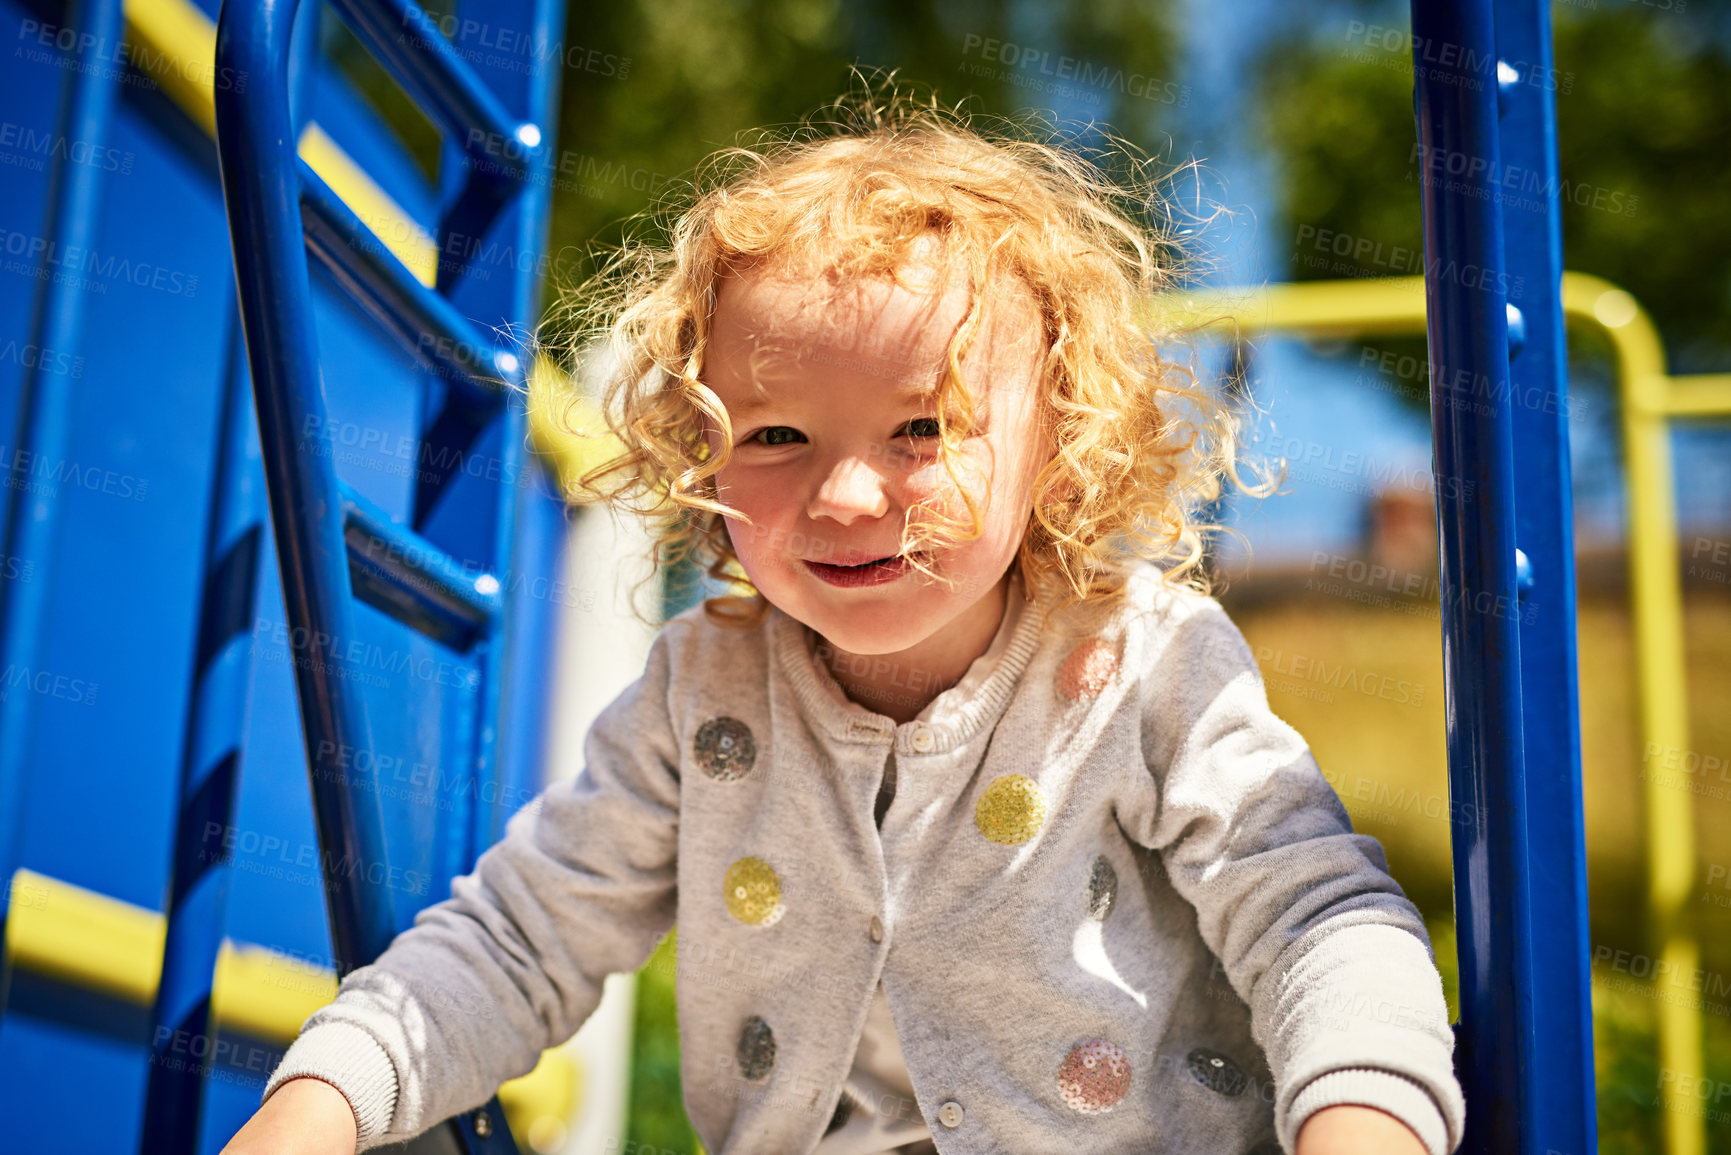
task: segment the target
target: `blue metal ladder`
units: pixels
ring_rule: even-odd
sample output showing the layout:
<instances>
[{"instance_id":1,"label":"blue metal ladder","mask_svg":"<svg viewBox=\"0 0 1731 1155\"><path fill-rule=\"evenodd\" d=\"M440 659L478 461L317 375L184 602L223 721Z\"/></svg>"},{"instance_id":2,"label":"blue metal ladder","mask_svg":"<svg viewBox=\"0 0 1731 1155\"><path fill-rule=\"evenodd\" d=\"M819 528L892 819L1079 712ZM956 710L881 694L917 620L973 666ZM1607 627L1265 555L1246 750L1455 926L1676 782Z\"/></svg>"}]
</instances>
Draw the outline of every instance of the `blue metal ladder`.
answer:
<instances>
[{"instance_id":1,"label":"blue metal ladder","mask_svg":"<svg viewBox=\"0 0 1731 1155\"><path fill-rule=\"evenodd\" d=\"M523 363L473 320L517 333L534 321L538 286L532 261L499 282L462 260L440 261L436 292L421 283L298 156L290 97L291 39L299 0L224 4L218 28L217 64L250 82L216 91L217 136L268 497L278 551L338 977L374 959L413 919L384 882L330 863L390 864L389 824L376 767L410 757L472 784L450 827L434 832L441 851L433 881L444 887L502 833L499 760L502 712L507 693L508 581L524 461ZM417 6L404 0L337 0L337 13L445 135L439 244L461 236L478 252L498 243L533 252L544 243L549 193L540 172L556 97L556 68L503 79L517 117ZM400 521L341 479L320 434L329 427L314 331L309 252L357 307L428 369L410 509ZM458 739L376 744L354 644L369 636L359 601L456 656L475 675L473 703L456 706ZM158 1027L207 1029L210 982L220 935L221 863L177 852L168 916L169 939L156 1013ZM244 397L231 398L201 637L223 640L224 609L251 595L246 528L259 511L220 496L246 466L251 408ZM235 784L216 720L201 698L187 758L176 848L186 850L203 820L226 817ZM191 1153L197 1140L201 1080L154 1065L144 1149ZM420 1151L515 1152L497 1098L414 1141ZM546 44L562 34L562 6L548 0L524 0L490 9ZM489 464L478 479L463 468L478 456Z\"/></svg>"},{"instance_id":2,"label":"blue metal ladder","mask_svg":"<svg viewBox=\"0 0 1731 1155\"><path fill-rule=\"evenodd\" d=\"M1415 106L1420 147L1435 468L1438 484L1450 809L1469 817L1452 828L1461 1010L1455 1058L1468 1109L1463 1152L1584 1155L1596 1149L1591 997L1575 641L1575 608L1554 94L1548 5L1536 0L1412 0ZM1515 169L1537 176L1546 212L1502 211L1504 176ZM1545 390L1556 405L1513 405L1510 387Z\"/></svg>"}]
</instances>

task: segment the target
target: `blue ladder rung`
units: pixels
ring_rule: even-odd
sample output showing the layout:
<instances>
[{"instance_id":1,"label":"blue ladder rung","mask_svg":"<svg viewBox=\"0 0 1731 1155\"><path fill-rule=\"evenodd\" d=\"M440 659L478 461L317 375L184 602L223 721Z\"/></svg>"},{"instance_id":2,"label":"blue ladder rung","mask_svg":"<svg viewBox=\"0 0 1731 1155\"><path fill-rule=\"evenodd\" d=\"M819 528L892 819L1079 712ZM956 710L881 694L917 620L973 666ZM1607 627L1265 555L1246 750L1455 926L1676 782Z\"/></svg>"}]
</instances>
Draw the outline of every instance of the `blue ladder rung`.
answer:
<instances>
[{"instance_id":1,"label":"blue ladder rung","mask_svg":"<svg viewBox=\"0 0 1731 1155\"><path fill-rule=\"evenodd\" d=\"M451 382L472 407L489 416L499 409L509 388L522 385L523 369L517 354L499 348L445 298L424 286L304 161L299 161L303 229L307 248L361 307L440 377Z\"/></svg>"},{"instance_id":2,"label":"blue ladder rung","mask_svg":"<svg viewBox=\"0 0 1731 1155\"><path fill-rule=\"evenodd\" d=\"M399 523L345 482L337 481L343 512L345 542L355 596L432 638L462 651L489 632L504 610L501 584L492 572L469 570L442 548Z\"/></svg>"},{"instance_id":3,"label":"blue ladder rung","mask_svg":"<svg viewBox=\"0 0 1731 1155\"><path fill-rule=\"evenodd\" d=\"M465 149L479 172L521 184L528 178L527 160L542 144L538 126L514 118L441 32L436 21L411 0L332 0L332 7L429 118Z\"/></svg>"}]
</instances>

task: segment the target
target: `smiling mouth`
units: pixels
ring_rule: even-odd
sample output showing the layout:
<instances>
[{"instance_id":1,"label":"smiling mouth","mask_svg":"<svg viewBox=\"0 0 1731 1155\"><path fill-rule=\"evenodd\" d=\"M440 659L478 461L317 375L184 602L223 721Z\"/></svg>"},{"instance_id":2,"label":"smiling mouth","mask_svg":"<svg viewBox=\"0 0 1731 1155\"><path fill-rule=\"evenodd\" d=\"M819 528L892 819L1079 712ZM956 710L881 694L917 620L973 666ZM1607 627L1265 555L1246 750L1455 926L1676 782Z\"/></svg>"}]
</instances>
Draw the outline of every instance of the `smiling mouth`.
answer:
<instances>
[{"instance_id":1,"label":"smiling mouth","mask_svg":"<svg viewBox=\"0 0 1731 1155\"><path fill-rule=\"evenodd\" d=\"M914 558L925 559L929 556L924 551L910 555L899 554L885 556L850 565L814 561L812 564L823 565L833 569L863 569L885 563L895 562Z\"/></svg>"}]
</instances>

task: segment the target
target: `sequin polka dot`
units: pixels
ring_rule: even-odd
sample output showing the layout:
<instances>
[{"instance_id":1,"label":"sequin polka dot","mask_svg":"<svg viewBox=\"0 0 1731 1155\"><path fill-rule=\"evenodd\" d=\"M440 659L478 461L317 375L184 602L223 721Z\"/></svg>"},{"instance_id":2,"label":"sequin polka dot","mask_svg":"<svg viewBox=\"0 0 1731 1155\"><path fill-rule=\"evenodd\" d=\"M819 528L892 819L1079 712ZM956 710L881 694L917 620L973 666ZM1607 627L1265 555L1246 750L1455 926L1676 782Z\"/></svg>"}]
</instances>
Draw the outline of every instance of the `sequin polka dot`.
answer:
<instances>
[{"instance_id":1,"label":"sequin polka dot","mask_svg":"<svg viewBox=\"0 0 1731 1155\"><path fill-rule=\"evenodd\" d=\"M753 1015L745 1019L736 1047L736 1057L741 1074L748 1080L759 1081L767 1076L774 1064L776 1045L773 1032L765 1020L759 1016Z\"/></svg>"},{"instance_id":2,"label":"sequin polka dot","mask_svg":"<svg viewBox=\"0 0 1731 1155\"><path fill-rule=\"evenodd\" d=\"M785 913L779 880L773 868L761 859L747 856L736 861L728 868L723 881L724 897L729 913L741 922L755 926L771 926Z\"/></svg>"},{"instance_id":3,"label":"sequin polka dot","mask_svg":"<svg viewBox=\"0 0 1731 1155\"><path fill-rule=\"evenodd\" d=\"M976 806L975 818L976 826L985 837L995 842L1013 845L1025 841L1038 831L1044 820L1046 812L1045 800L1036 783L1024 775L1010 774L997 777L981 795Z\"/></svg>"},{"instance_id":4,"label":"sequin polka dot","mask_svg":"<svg viewBox=\"0 0 1731 1155\"><path fill-rule=\"evenodd\" d=\"M714 780L728 782L740 779L751 769L755 761L755 743L749 727L739 719L723 716L710 719L699 728L694 740L695 760L704 773Z\"/></svg>"},{"instance_id":5,"label":"sequin polka dot","mask_svg":"<svg viewBox=\"0 0 1731 1155\"><path fill-rule=\"evenodd\" d=\"M1093 861L1089 878L1088 916L1098 921L1104 921L1114 905L1117 893L1118 882L1115 869L1104 855L1100 855Z\"/></svg>"},{"instance_id":6,"label":"sequin polka dot","mask_svg":"<svg viewBox=\"0 0 1731 1155\"><path fill-rule=\"evenodd\" d=\"M1118 667L1118 657L1112 645L1103 639L1096 637L1084 641L1073 650L1061 665L1057 679L1057 688L1064 697L1072 702L1097 696L1108 686Z\"/></svg>"},{"instance_id":7,"label":"sequin polka dot","mask_svg":"<svg viewBox=\"0 0 1731 1155\"><path fill-rule=\"evenodd\" d=\"M1084 1114L1097 1114L1111 1110L1126 1096L1132 1080L1129 1061L1120 1048L1108 1041L1095 1039L1075 1047L1064 1060L1057 1074L1058 1085L1065 1102L1073 1109Z\"/></svg>"},{"instance_id":8,"label":"sequin polka dot","mask_svg":"<svg viewBox=\"0 0 1731 1155\"><path fill-rule=\"evenodd\" d=\"M1186 1060L1188 1068L1197 1081L1210 1090L1228 1097L1233 1097L1242 1093L1248 1083L1248 1078L1232 1060L1223 1054L1202 1048L1191 1050Z\"/></svg>"}]
</instances>

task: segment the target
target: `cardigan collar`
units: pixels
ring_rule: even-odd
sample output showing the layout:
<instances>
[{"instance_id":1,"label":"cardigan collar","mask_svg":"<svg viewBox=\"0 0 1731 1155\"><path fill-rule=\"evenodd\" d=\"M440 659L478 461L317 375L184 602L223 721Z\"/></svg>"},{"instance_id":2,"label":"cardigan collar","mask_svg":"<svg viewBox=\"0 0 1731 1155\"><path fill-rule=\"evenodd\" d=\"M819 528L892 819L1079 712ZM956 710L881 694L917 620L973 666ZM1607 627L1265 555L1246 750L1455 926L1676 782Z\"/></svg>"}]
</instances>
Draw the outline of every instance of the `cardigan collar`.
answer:
<instances>
[{"instance_id":1,"label":"cardigan collar","mask_svg":"<svg viewBox=\"0 0 1731 1155\"><path fill-rule=\"evenodd\" d=\"M1001 714L1039 645L1043 612L1050 595L1042 587L1031 600L1024 596L1013 626L1009 619L1018 607L1009 603L992 647L971 666L960 683L943 694L961 690L965 697L934 712L929 706L920 717L904 724L848 699L834 677L812 653L807 640L815 635L810 628L772 605L769 610L772 647L807 719L836 740L870 744L894 743L898 756L938 755L961 747ZM1008 628L1008 641L987 673L980 663L988 660ZM1021 586L1019 570L1011 579L1013 586Z\"/></svg>"}]
</instances>

